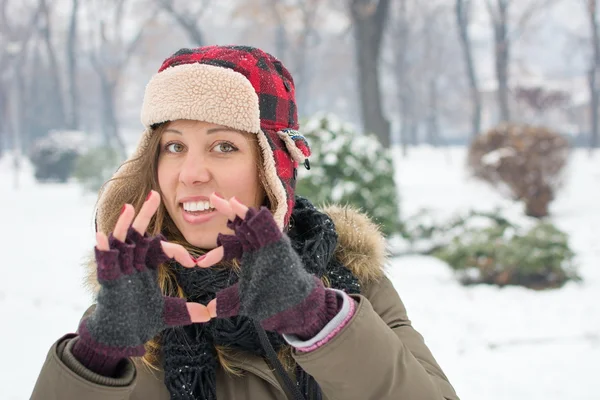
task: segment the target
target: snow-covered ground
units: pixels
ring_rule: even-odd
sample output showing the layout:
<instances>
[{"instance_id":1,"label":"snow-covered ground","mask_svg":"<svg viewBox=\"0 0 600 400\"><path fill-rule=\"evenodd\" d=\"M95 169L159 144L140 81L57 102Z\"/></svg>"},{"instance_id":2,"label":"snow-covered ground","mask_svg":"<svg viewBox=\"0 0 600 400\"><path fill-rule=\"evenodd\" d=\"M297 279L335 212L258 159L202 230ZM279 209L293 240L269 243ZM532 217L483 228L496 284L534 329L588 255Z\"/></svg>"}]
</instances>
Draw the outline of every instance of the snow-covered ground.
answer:
<instances>
[{"instance_id":1,"label":"snow-covered ground","mask_svg":"<svg viewBox=\"0 0 600 400\"><path fill-rule=\"evenodd\" d=\"M389 271L416 327L422 334L463 400L538 400L600 400L597 384L600 368L600 180L600 153L592 160L582 151L576 153L571 164L566 187L552 207L555 223L570 234L584 281L581 285L570 284L559 290L536 292L520 288L462 287L453 280L448 267L441 262L427 257L409 256L391 260ZM10 160L6 157L0 161L0 240L3 257L0 285L0 338L3 345L3 361L0 365L0 400L27 399L50 345L63 334L74 330L91 297L82 286L84 259L92 249L94 196L84 196L76 185L36 185L27 169L20 175L20 188L15 190ZM468 211L471 207L486 211L501 206L511 215L520 215L521 208L499 196L487 186L469 179L464 170L464 149L438 150L418 147L406 158L397 157L403 215L410 215L423 206L445 215Z\"/></svg>"}]
</instances>

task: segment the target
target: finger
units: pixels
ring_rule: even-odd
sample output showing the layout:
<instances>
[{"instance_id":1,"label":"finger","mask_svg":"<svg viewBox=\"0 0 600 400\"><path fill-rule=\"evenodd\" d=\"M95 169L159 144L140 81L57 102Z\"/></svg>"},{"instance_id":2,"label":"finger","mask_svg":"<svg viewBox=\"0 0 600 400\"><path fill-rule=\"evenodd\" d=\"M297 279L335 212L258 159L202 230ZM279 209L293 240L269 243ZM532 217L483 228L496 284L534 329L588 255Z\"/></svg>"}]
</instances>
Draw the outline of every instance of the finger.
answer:
<instances>
[{"instance_id":1,"label":"finger","mask_svg":"<svg viewBox=\"0 0 600 400\"><path fill-rule=\"evenodd\" d=\"M160 196L158 192L152 190L149 194L146 200L142 206L137 216L133 222L132 226L136 231L142 235L144 235L152 218L156 212L160 204Z\"/></svg>"},{"instance_id":2,"label":"finger","mask_svg":"<svg viewBox=\"0 0 600 400\"><path fill-rule=\"evenodd\" d=\"M96 235L96 242L97 240L96 248L101 251L108 251L110 250L109 243L107 236L103 233L101 232L97 232Z\"/></svg>"},{"instance_id":3,"label":"finger","mask_svg":"<svg viewBox=\"0 0 600 400\"><path fill-rule=\"evenodd\" d=\"M216 298L212 300L211 300L207 306L208 307L206 307L209 313L210 318L216 318L217 316L217 300Z\"/></svg>"},{"instance_id":4,"label":"finger","mask_svg":"<svg viewBox=\"0 0 600 400\"><path fill-rule=\"evenodd\" d=\"M125 204L122 209L121 214L116 224L113 232L113 236L118 240L125 243L127 232L133 220L135 212L133 206L129 204Z\"/></svg>"},{"instance_id":5,"label":"finger","mask_svg":"<svg viewBox=\"0 0 600 400\"><path fill-rule=\"evenodd\" d=\"M248 207L243 204L240 202L234 197L233 198L229 200L229 202L234 213L242 219L245 219L246 215L248 211Z\"/></svg>"},{"instance_id":6,"label":"finger","mask_svg":"<svg viewBox=\"0 0 600 400\"><path fill-rule=\"evenodd\" d=\"M210 197L211 204L215 207L216 210L223 214L232 222L235 218L235 214L231 208L230 202L226 200L213 193Z\"/></svg>"},{"instance_id":7,"label":"finger","mask_svg":"<svg viewBox=\"0 0 600 400\"><path fill-rule=\"evenodd\" d=\"M202 323L210 321L211 317L210 313L207 307L201 304L188 302L186 305L190 318L193 323Z\"/></svg>"},{"instance_id":8,"label":"finger","mask_svg":"<svg viewBox=\"0 0 600 400\"><path fill-rule=\"evenodd\" d=\"M186 268L192 268L196 266L196 264L194 260L187 250L181 245L164 241L161 241L162 248L164 252L169 258L173 258Z\"/></svg>"},{"instance_id":9,"label":"finger","mask_svg":"<svg viewBox=\"0 0 600 400\"><path fill-rule=\"evenodd\" d=\"M224 255L224 247L220 246L210 251L196 261L197 266L204 268L208 268L218 263L223 259Z\"/></svg>"}]
</instances>

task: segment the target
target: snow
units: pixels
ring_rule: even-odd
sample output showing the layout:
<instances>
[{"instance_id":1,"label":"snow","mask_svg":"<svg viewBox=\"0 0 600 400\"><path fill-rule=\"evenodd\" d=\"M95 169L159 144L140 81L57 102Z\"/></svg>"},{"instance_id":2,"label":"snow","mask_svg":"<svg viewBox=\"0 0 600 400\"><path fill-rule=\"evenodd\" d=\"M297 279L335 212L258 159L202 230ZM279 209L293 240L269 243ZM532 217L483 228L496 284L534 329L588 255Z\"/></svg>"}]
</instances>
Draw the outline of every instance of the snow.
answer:
<instances>
[{"instance_id":1,"label":"snow","mask_svg":"<svg viewBox=\"0 0 600 400\"><path fill-rule=\"evenodd\" d=\"M517 152L512 148L501 148L496 150L491 151L483 156L481 159L483 164L489 166L498 166L502 158L513 157Z\"/></svg>"},{"instance_id":2,"label":"snow","mask_svg":"<svg viewBox=\"0 0 600 400\"><path fill-rule=\"evenodd\" d=\"M558 290L539 292L513 287L501 289L487 286L463 287L454 281L450 269L439 260L421 256L406 256L391 260L388 271L408 310L409 316L450 379L462 399L513 400L599 399L598 390L594 391L600 356L600 218L600 153L589 159L587 152L579 151L573 157L564 190L553 205L554 223L571 235L571 244L578 255L577 261L584 280L583 284L569 284ZM4 250L0 288L0 320L2 324L3 362L0 368L0 399L9 400L28 399L50 345L64 334L75 330L79 319L92 300L83 287L83 263L93 247L93 212L95 197L83 195L83 190L74 184L35 184L29 166L25 165L19 178L20 188L15 190L10 157L4 157L0 162L0 219L4 225L0 237ZM466 152L463 148L439 149L421 147L410 151L408 158L402 158L399 149L395 156L403 217L412 215L422 208L430 208L438 216L451 216L475 208L482 211L501 208L510 216L526 221L522 214L522 206L499 196L492 188L469 178L464 168Z\"/></svg>"}]
</instances>

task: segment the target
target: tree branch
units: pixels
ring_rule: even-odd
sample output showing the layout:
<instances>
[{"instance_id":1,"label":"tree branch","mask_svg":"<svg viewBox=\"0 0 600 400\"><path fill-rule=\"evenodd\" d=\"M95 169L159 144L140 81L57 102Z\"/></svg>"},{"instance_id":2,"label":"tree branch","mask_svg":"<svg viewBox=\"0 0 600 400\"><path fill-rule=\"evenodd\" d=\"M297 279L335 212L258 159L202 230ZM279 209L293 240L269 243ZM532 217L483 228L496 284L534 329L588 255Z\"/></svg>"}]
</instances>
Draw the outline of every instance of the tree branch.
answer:
<instances>
[{"instance_id":1,"label":"tree branch","mask_svg":"<svg viewBox=\"0 0 600 400\"><path fill-rule=\"evenodd\" d=\"M493 0L485 0L486 2L486 7L488 10L488 12L494 24L495 25L499 18L498 17L498 13L496 9L493 4Z\"/></svg>"},{"instance_id":2,"label":"tree branch","mask_svg":"<svg viewBox=\"0 0 600 400\"><path fill-rule=\"evenodd\" d=\"M203 5L195 17L191 18L184 13L176 10L173 3L173 0L159 0L159 4L163 10L167 12L183 27L190 38L198 45L204 45L204 38L202 32L198 27L197 22L206 9L209 2L208 0L203 1Z\"/></svg>"},{"instance_id":3,"label":"tree branch","mask_svg":"<svg viewBox=\"0 0 600 400\"><path fill-rule=\"evenodd\" d=\"M530 3L529 7L525 9L521 15L516 25L518 27L518 31L514 33L515 38L518 38L526 29L528 24L538 11L542 10L553 5L560 0L539 0L532 3Z\"/></svg>"},{"instance_id":4,"label":"tree branch","mask_svg":"<svg viewBox=\"0 0 600 400\"><path fill-rule=\"evenodd\" d=\"M155 9L150 17L145 20L141 25L140 28L135 36L129 43L126 47L125 54L119 65L119 69L123 68L129 61L131 57L142 38L145 32L146 28L151 21L155 19L159 11L158 9Z\"/></svg>"},{"instance_id":5,"label":"tree branch","mask_svg":"<svg viewBox=\"0 0 600 400\"><path fill-rule=\"evenodd\" d=\"M379 29L376 29L376 42L379 47L382 40L383 33L385 30L389 8L390 2L389 0L379 0L374 16L375 20L379 26Z\"/></svg>"}]
</instances>

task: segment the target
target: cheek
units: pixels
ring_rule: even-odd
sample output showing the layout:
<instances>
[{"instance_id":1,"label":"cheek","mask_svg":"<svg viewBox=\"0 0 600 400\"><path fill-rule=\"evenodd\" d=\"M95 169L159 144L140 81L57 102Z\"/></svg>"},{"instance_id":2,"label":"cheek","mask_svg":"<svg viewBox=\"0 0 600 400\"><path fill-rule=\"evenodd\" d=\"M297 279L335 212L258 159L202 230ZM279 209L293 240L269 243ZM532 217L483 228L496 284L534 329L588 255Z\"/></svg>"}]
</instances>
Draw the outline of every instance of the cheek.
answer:
<instances>
[{"instance_id":1,"label":"cheek","mask_svg":"<svg viewBox=\"0 0 600 400\"><path fill-rule=\"evenodd\" d=\"M170 168L168 163L158 161L157 175L158 183L160 189L164 196L168 198L172 197L175 193L176 186L177 182L177 174L174 168Z\"/></svg>"},{"instance_id":2,"label":"cheek","mask_svg":"<svg viewBox=\"0 0 600 400\"><path fill-rule=\"evenodd\" d=\"M234 172L223 174L221 178L221 189L223 189L226 194L234 195L235 196L246 205L256 207L260 206L262 202L262 190L256 167L247 166L243 168L236 168Z\"/></svg>"}]
</instances>

